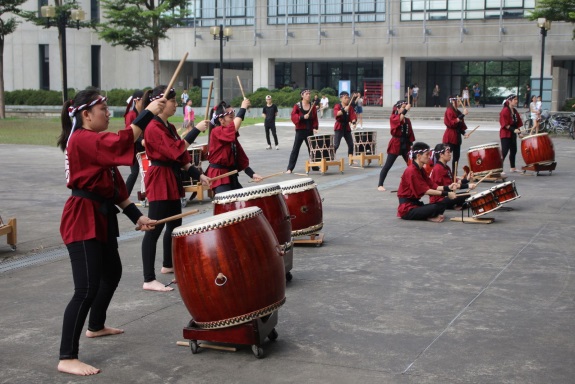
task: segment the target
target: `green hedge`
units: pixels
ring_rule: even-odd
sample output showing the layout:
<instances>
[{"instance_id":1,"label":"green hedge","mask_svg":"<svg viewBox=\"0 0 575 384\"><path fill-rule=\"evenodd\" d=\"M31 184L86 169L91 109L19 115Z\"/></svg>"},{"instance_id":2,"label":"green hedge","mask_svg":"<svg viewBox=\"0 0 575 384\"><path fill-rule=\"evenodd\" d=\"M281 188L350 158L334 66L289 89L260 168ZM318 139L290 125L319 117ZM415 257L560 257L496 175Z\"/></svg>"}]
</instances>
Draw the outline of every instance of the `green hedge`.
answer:
<instances>
[{"instance_id":1,"label":"green hedge","mask_svg":"<svg viewBox=\"0 0 575 384\"><path fill-rule=\"evenodd\" d=\"M271 95L274 103L279 107L292 107L293 105L301 100L300 89L293 90L291 87L286 87L281 89L271 90L271 91L266 88L259 88L254 93L246 94L246 96L250 101L252 107L261 108L266 104L265 95ZM316 93L319 99L323 93L328 97L331 106L335 105L340 99L330 93L336 94L332 88L325 88L320 92L311 89L312 101ZM234 107L240 107L242 100L242 96L231 99L231 105Z\"/></svg>"}]
</instances>

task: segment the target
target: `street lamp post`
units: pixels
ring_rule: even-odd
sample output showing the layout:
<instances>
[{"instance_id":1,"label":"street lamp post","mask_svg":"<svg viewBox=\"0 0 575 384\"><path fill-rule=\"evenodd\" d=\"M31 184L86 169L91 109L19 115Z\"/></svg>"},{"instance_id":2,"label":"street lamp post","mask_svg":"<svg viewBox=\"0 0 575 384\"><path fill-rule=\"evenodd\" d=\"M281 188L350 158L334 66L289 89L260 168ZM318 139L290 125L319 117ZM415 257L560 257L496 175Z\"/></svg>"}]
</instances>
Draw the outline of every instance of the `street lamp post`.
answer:
<instances>
[{"instance_id":1,"label":"street lamp post","mask_svg":"<svg viewBox=\"0 0 575 384\"><path fill-rule=\"evenodd\" d=\"M214 36L214 40L219 40L220 47L219 64L219 97L220 101L223 100L223 46L224 40L229 42L229 38L232 34L232 29L229 27L224 28L222 24L218 26L214 26L210 27L210 34Z\"/></svg>"},{"instance_id":2,"label":"street lamp post","mask_svg":"<svg viewBox=\"0 0 575 384\"><path fill-rule=\"evenodd\" d=\"M541 37L542 35L541 54L540 77L540 82L539 91L543 101L543 87L544 65L545 41L547 35L547 31L551 29L551 21L544 18L537 18L537 25L540 29Z\"/></svg>"},{"instance_id":3,"label":"street lamp post","mask_svg":"<svg viewBox=\"0 0 575 384\"><path fill-rule=\"evenodd\" d=\"M73 27L80 28L80 21L83 21L85 17L85 12L80 9L74 9L70 10L63 8L57 10L55 6L51 5L41 6L41 16L46 18L46 26L47 28L51 27L50 22L51 19L55 19L56 24L60 38L61 66L63 103L68 99L67 70L66 32L66 27ZM75 25L68 25L70 20L75 21Z\"/></svg>"}]
</instances>

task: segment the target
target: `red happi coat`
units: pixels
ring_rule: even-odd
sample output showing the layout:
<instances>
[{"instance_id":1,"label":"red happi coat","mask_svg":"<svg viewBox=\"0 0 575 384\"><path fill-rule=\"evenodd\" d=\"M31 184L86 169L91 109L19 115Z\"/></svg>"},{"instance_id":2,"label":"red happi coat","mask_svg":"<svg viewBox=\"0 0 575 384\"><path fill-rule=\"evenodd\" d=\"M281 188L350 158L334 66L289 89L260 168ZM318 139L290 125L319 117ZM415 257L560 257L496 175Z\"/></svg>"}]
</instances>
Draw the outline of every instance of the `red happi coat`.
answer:
<instances>
[{"instance_id":1,"label":"red happi coat","mask_svg":"<svg viewBox=\"0 0 575 384\"><path fill-rule=\"evenodd\" d=\"M400 118L400 114L391 113L393 114L390 117L390 132L392 137L388 144L387 152L388 154L401 155L401 146L402 124ZM414 143L415 139L410 119L406 117L405 122L408 126L408 139L410 143ZM408 143L406 153L411 149L411 144Z\"/></svg>"},{"instance_id":2,"label":"red happi coat","mask_svg":"<svg viewBox=\"0 0 575 384\"><path fill-rule=\"evenodd\" d=\"M99 133L81 128L77 128L72 134L66 150L66 166L67 188L87 191L96 194L106 199L112 199L116 205L128 199L128 194L123 178L116 167L120 165L131 166L134 154L133 131L121 130L117 133L105 132ZM95 239L104 243L108 243L108 217L99 211L102 203L83 197L72 196L66 201L61 218L60 232L65 245L74 242Z\"/></svg>"},{"instance_id":3,"label":"red happi coat","mask_svg":"<svg viewBox=\"0 0 575 384\"><path fill-rule=\"evenodd\" d=\"M442 141L443 143L447 143L455 145L461 145L461 134L467 130L467 126L462 118L458 123L457 118L458 120L459 111L452 108L452 106L448 106L445 113L444 118L444 123L446 126L446 130L444 133Z\"/></svg>"},{"instance_id":4,"label":"red happi coat","mask_svg":"<svg viewBox=\"0 0 575 384\"><path fill-rule=\"evenodd\" d=\"M226 168L218 168L208 167L206 173L207 177L212 178L228 172L235 169L240 172L246 169L249 165L249 160L238 140L239 134L236 130L233 121L225 127L219 126L215 127L211 130L209 142L209 154L208 159L210 164L217 164ZM211 188L214 189L220 185L231 184L229 176L212 182ZM234 156L232 149L232 142L236 146L236 160Z\"/></svg>"},{"instance_id":5,"label":"red happi coat","mask_svg":"<svg viewBox=\"0 0 575 384\"><path fill-rule=\"evenodd\" d=\"M187 150L188 143L178 135L175 126L169 123L167 127L162 120L158 118L154 118L147 126L144 134L146 153L150 161L159 161L169 163L173 163L182 167L191 162L191 158ZM181 190L173 170L171 167L151 165L144 178L147 199L150 201L171 200L177 200L184 196Z\"/></svg>"},{"instance_id":6,"label":"red happi coat","mask_svg":"<svg viewBox=\"0 0 575 384\"><path fill-rule=\"evenodd\" d=\"M514 130L516 128L519 128L523 126L522 120L519 114L515 108L512 108L515 116L516 121L514 123L512 116L511 111L508 105L508 102L505 102L503 107L500 113L500 138L511 138ZM515 125L515 128L511 126L511 125ZM506 128L507 125L510 128Z\"/></svg>"},{"instance_id":7,"label":"red happi coat","mask_svg":"<svg viewBox=\"0 0 575 384\"><path fill-rule=\"evenodd\" d=\"M406 198L418 200L422 198L429 189L435 189L439 186L432 181L424 170L418 166L416 162L412 162L412 164L407 167L402 176L401 179L397 194L398 198ZM403 217L412 209L419 206L414 202L399 203L397 217Z\"/></svg>"},{"instance_id":8,"label":"red happi coat","mask_svg":"<svg viewBox=\"0 0 575 384\"><path fill-rule=\"evenodd\" d=\"M450 186L453 182L453 176L451 170L448 165L444 164L439 160L434 166L430 176L432 182L439 186ZM443 200L445 196L430 196L430 203L436 203Z\"/></svg>"},{"instance_id":9,"label":"red happi coat","mask_svg":"<svg viewBox=\"0 0 575 384\"><path fill-rule=\"evenodd\" d=\"M317 110L314 103L310 103L311 112L311 116L308 120L304 120L303 117L306 113L304 113L301 101L296 103L292 109L291 116L292 121L295 125L295 129L298 130L303 129L307 129L307 121L310 120L311 122L311 129L317 129L318 125Z\"/></svg>"},{"instance_id":10,"label":"red happi coat","mask_svg":"<svg viewBox=\"0 0 575 384\"><path fill-rule=\"evenodd\" d=\"M334 131L342 130L343 129L346 131L351 131L350 124L357 119L356 113L353 107L350 107L347 113L347 117L346 119L344 108L340 102L334 106L334 114L336 121L334 127ZM340 110L345 114L339 116L337 115ZM344 125L347 119L347 124Z\"/></svg>"}]
</instances>

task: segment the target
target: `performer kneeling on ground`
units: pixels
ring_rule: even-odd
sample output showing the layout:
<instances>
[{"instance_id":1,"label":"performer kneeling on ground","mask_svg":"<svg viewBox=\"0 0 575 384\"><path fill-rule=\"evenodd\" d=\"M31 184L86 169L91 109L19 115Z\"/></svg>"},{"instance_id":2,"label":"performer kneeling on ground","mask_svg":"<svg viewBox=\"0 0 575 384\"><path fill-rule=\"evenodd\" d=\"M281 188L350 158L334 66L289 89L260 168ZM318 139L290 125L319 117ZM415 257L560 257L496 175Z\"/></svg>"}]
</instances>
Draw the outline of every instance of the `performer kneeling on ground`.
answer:
<instances>
[{"instance_id":1,"label":"performer kneeling on ground","mask_svg":"<svg viewBox=\"0 0 575 384\"><path fill-rule=\"evenodd\" d=\"M402 156L407 165L408 162L409 152L415 139L410 119L406 117L406 114L412 106L403 100L399 100L395 105L390 116L390 132L392 136L389 142L387 150L387 159L380 173L378 188L379 191L386 191L384 184L387 174L393 165L398 156Z\"/></svg>"},{"instance_id":2,"label":"performer kneeling on ground","mask_svg":"<svg viewBox=\"0 0 575 384\"><path fill-rule=\"evenodd\" d=\"M163 108L166 100L159 100L149 105L148 110L140 114L134 121L130 130L121 130L117 133L105 132L108 127L110 113L106 104L106 98L101 96L97 90L85 90L77 93L73 101L68 101L64 104L61 117L62 131L57 144L65 153L65 170L68 188L72 189L72 196L68 198L62 214L60 232L70 256L74 286L74 294L64 313L58 370L62 372L79 375L91 375L99 373L99 369L78 360L80 336L89 311L90 315L86 336L90 338L123 333L121 329L112 328L105 325L107 310L122 275L122 266L118 250L117 237L119 233L116 206L122 208L125 215L142 230L152 230L155 221L143 215L129 199L126 186L117 166L122 165L128 166L132 164L134 155L134 143L151 118Z\"/></svg>"},{"instance_id":3,"label":"performer kneeling on ground","mask_svg":"<svg viewBox=\"0 0 575 384\"><path fill-rule=\"evenodd\" d=\"M451 191L457 189L457 184L453 183L449 186L439 186L431 180L423 168L423 165L428 163L430 158L430 149L427 144L420 142L416 142L412 148L412 155L413 163L403 172L397 194L399 199L399 203L397 216L405 220L426 220L434 222L442 222L445 218L443 215L446 207L443 202L425 205L420 200L424 195L449 197L451 199L456 199L456 193Z\"/></svg>"},{"instance_id":4,"label":"performer kneeling on ground","mask_svg":"<svg viewBox=\"0 0 575 384\"><path fill-rule=\"evenodd\" d=\"M149 202L149 217L158 220L182 213L181 198L185 196L182 181L181 168L185 170L192 179L201 180L204 185L209 186L209 180L202 172L191 164L191 157L187 150L189 143L194 141L189 136L197 136L199 129L193 129L189 132L186 139L181 139L174 125L168 122L168 118L175 114L177 107L176 94L173 89L166 90L166 86L158 86L151 93L147 91L143 98L148 102L159 99L167 99L165 108L149 122L144 135L146 146L146 152L151 163L145 178L146 195ZM142 256L144 280L143 289L155 291L172 291L173 287L167 287L156 279L154 266L155 262L157 242L165 225L166 229L163 239L163 265L161 270L163 274L173 273L172 252L172 240L171 236L174 228L182 225L182 219L178 219L157 226L151 231L145 234L142 243Z\"/></svg>"},{"instance_id":5,"label":"performer kneeling on ground","mask_svg":"<svg viewBox=\"0 0 575 384\"><path fill-rule=\"evenodd\" d=\"M449 145L445 143L441 143L436 145L434 149L435 163L430 178L432 182L440 186L450 186L453 182L453 176L448 164L452 156L451 150ZM460 210L468 196L458 196L453 200L448 197L438 196L432 195L434 196L430 196L430 203L434 203L443 202L447 209L453 209ZM475 189L476 184L468 182L473 179L473 173L469 172L463 179L458 180L457 185L457 189Z\"/></svg>"},{"instance_id":6,"label":"performer kneeling on ground","mask_svg":"<svg viewBox=\"0 0 575 384\"><path fill-rule=\"evenodd\" d=\"M241 107L236 115L235 110L223 100L212 112L211 125L209 136L209 166L206 173L211 178L236 170L239 172L243 171L256 182L262 181L262 177L254 172L249 165L249 160L238 140L240 127L250 103L249 99L243 99ZM212 188L215 193L219 193L242 188L237 173L217 180L212 183Z\"/></svg>"},{"instance_id":7,"label":"performer kneeling on ground","mask_svg":"<svg viewBox=\"0 0 575 384\"><path fill-rule=\"evenodd\" d=\"M342 91L339 96L341 102L334 106L334 113L336 120L334 126L334 148L336 152L339 147L342 137L345 139L348 147L348 156L353 154L353 139L351 134L351 130L355 130L356 124L356 113L350 102L350 97L348 92Z\"/></svg>"}]
</instances>

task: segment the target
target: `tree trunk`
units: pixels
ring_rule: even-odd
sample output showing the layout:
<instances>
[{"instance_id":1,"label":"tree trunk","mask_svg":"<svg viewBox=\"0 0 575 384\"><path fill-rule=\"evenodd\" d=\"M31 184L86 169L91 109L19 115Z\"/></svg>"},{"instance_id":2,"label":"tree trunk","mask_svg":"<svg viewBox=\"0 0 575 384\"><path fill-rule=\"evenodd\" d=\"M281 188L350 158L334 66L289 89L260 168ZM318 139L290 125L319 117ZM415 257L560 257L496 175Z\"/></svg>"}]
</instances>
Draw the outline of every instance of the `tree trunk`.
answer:
<instances>
[{"instance_id":1,"label":"tree trunk","mask_svg":"<svg viewBox=\"0 0 575 384\"><path fill-rule=\"evenodd\" d=\"M0 36L0 119L4 119L6 117L5 114L5 104L4 83L3 71L4 45L4 38Z\"/></svg>"},{"instance_id":2,"label":"tree trunk","mask_svg":"<svg viewBox=\"0 0 575 384\"><path fill-rule=\"evenodd\" d=\"M153 54L154 76L154 86L156 87L160 85L160 69L159 48L159 44L157 39L154 39L153 47L152 48Z\"/></svg>"}]
</instances>

